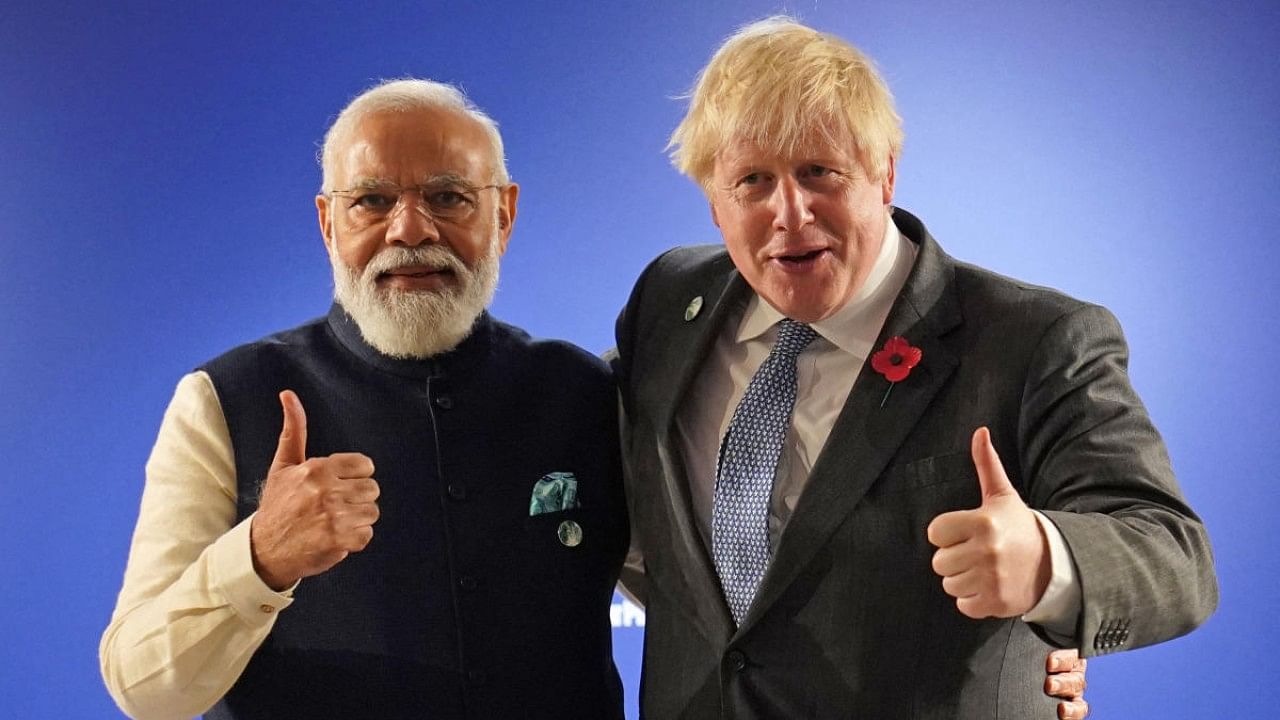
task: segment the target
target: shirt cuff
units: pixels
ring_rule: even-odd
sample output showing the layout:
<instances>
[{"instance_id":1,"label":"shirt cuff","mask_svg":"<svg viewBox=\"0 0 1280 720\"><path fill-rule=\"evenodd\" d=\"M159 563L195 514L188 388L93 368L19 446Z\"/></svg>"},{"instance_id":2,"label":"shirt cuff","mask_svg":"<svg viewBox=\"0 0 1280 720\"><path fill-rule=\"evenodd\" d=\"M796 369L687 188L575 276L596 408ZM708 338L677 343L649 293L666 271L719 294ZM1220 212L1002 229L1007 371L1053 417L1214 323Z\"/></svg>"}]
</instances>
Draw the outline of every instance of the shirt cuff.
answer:
<instances>
[{"instance_id":1,"label":"shirt cuff","mask_svg":"<svg viewBox=\"0 0 1280 720\"><path fill-rule=\"evenodd\" d=\"M277 613L293 603L292 595L297 583L279 594L265 584L254 569L250 541L251 515L231 529L211 546L212 588L222 595L239 616L249 624L265 624L273 621Z\"/></svg>"},{"instance_id":2,"label":"shirt cuff","mask_svg":"<svg viewBox=\"0 0 1280 720\"><path fill-rule=\"evenodd\" d=\"M1049 545L1051 568L1051 579L1039 602L1021 618L1025 622L1037 624L1054 634L1067 638L1074 638L1081 605L1081 590L1071 553L1057 527L1043 513L1032 510Z\"/></svg>"}]
</instances>

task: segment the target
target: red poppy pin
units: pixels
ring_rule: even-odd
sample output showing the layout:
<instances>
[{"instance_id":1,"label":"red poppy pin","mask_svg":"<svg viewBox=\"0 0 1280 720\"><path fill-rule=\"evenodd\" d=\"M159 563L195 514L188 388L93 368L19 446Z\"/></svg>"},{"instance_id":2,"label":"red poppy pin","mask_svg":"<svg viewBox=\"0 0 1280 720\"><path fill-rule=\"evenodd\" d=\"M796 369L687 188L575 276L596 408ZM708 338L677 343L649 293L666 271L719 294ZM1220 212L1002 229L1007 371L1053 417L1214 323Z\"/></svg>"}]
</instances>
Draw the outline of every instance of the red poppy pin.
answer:
<instances>
[{"instance_id":1,"label":"red poppy pin","mask_svg":"<svg viewBox=\"0 0 1280 720\"><path fill-rule=\"evenodd\" d=\"M907 378L914 367L919 364L923 356L922 351L918 348L911 346L907 340L900 336L895 336L886 341L883 349L873 354L871 361L872 368L887 379L890 384L880 405L883 407L894 384Z\"/></svg>"}]
</instances>

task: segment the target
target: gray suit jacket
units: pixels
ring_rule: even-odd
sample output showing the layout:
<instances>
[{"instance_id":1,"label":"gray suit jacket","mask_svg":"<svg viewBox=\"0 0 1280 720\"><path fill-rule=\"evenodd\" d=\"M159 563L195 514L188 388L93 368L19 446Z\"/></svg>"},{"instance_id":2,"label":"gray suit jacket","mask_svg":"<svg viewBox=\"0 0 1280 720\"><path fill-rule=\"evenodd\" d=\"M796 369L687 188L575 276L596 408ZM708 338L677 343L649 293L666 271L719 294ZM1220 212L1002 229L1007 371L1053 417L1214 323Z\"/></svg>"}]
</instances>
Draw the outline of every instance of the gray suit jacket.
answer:
<instances>
[{"instance_id":1,"label":"gray suit jacket","mask_svg":"<svg viewBox=\"0 0 1280 720\"><path fill-rule=\"evenodd\" d=\"M1160 642L1192 630L1216 608L1217 589L1206 530L1179 493L1163 443L1127 378L1127 348L1117 321L1107 310L957 262L944 253L916 218L898 209L893 218L902 232L919 246L917 261L883 328L878 345L899 334L924 351L922 361L880 407L888 382L867 366L857 379L784 532L748 617L735 630L705 543L697 530L673 421L717 335L740 314L751 292L721 247L678 248L660 257L643 274L618 322L616 367L625 415L624 444L633 535L646 556L648 596L641 702L645 718L1053 718L1055 702L1043 694L1045 656L1054 645L1040 630L1017 619L972 620L960 614L933 571L926 527L939 513L976 507L982 502L969 448L973 429L987 425L1015 488L1061 530L1075 561L1083 592L1082 615L1072 642L1091 655ZM696 295L707 305L691 322L683 311Z\"/></svg>"}]
</instances>

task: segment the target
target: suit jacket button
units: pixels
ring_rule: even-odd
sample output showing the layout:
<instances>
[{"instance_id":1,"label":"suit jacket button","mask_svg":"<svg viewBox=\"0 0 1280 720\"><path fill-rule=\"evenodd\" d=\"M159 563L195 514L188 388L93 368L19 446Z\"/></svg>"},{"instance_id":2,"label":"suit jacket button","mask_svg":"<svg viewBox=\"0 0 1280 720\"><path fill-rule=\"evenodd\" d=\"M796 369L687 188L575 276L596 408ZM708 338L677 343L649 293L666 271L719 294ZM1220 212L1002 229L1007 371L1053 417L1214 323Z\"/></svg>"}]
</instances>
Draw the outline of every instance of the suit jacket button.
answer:
<instances>
[{"instance_id":1,"label":"suit jacket button","mask_svg":"<svg viewBox=\"0 0 1280 720\"><path fill-rule=\"evenodd\" d=\"M737 650L732 650L727 654L726 659L729 665L734 671L739 672L744 671L747 665L747 660L745 654Z\"/></svg>"},{"instance_id":2,"label":"suit jacket button","mask_svg":"<svg viewBox=\"0 0 1280 720\"><path fill-rule=\"evenodd\" d=\"M458 584L460 588L466 591L473 591L478 588L479 582L474 576L464 576L458 580Z\"/></svg>"},{"instance_id":3,"label":"suit jacket button","mask_svg":"<svg viewBox=\"0 0 1280 720\"><path fill-rule=\"evenodd\" d=\"M487 678L484 672L479 670L471 670L466 673L467 682L473 686L479 686L484 684Z\"/></svg>"},{"instance_id":4,"label":"suit jacket button","mask_svg":"<svg viewBox=\"0 0 1280 720\"><path fill-rule=\"evenodd\" d=\"M447 488L447 493L450 498L456 501L460 501L465 499L467 494L465 486L458 484L449 484Z\"/></svg>"},{"instance_id":5,"label":"suit jacket button","mask_svg":"<svg viewBox=\"0 0 1280 720\"><path fill-rule=\"evenodd\" d=\"M437 406L442 409L447 410L451 409L453 406L453 402L450 396L444 395L436 397L434 401Z\"/></svg>"}]
</instances>

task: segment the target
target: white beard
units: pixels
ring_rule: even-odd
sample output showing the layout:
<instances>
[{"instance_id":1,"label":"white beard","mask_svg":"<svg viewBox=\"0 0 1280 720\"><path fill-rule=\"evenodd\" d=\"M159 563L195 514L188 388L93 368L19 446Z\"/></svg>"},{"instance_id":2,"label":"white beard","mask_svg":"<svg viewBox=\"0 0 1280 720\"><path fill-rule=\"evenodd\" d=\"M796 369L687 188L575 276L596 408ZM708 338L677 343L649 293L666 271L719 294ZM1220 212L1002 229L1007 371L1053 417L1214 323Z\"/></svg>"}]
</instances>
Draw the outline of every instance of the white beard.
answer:
<instances>
[{"instance_id":1,"label":"white beard","mask_svg":"<svg viewBox=\"0 0 1280 720\"><path fill-rule=\"evenodd\" d=\"M345 264L332 250L329 254L334 275L335 298L353 319L366 342L385 355L398 358L427 358L452 350L469 335L476 320L492 300L496 290L499 272L498 238L496 232L485 253L472 268L467 268L460 258L445 245L424 245L413 247L391 246L375 254L361 273ZM451 270L457 281L456 285L439 291L380 290L376 283L378 275L409 264Z\"/></svg>"}]
</instances>

